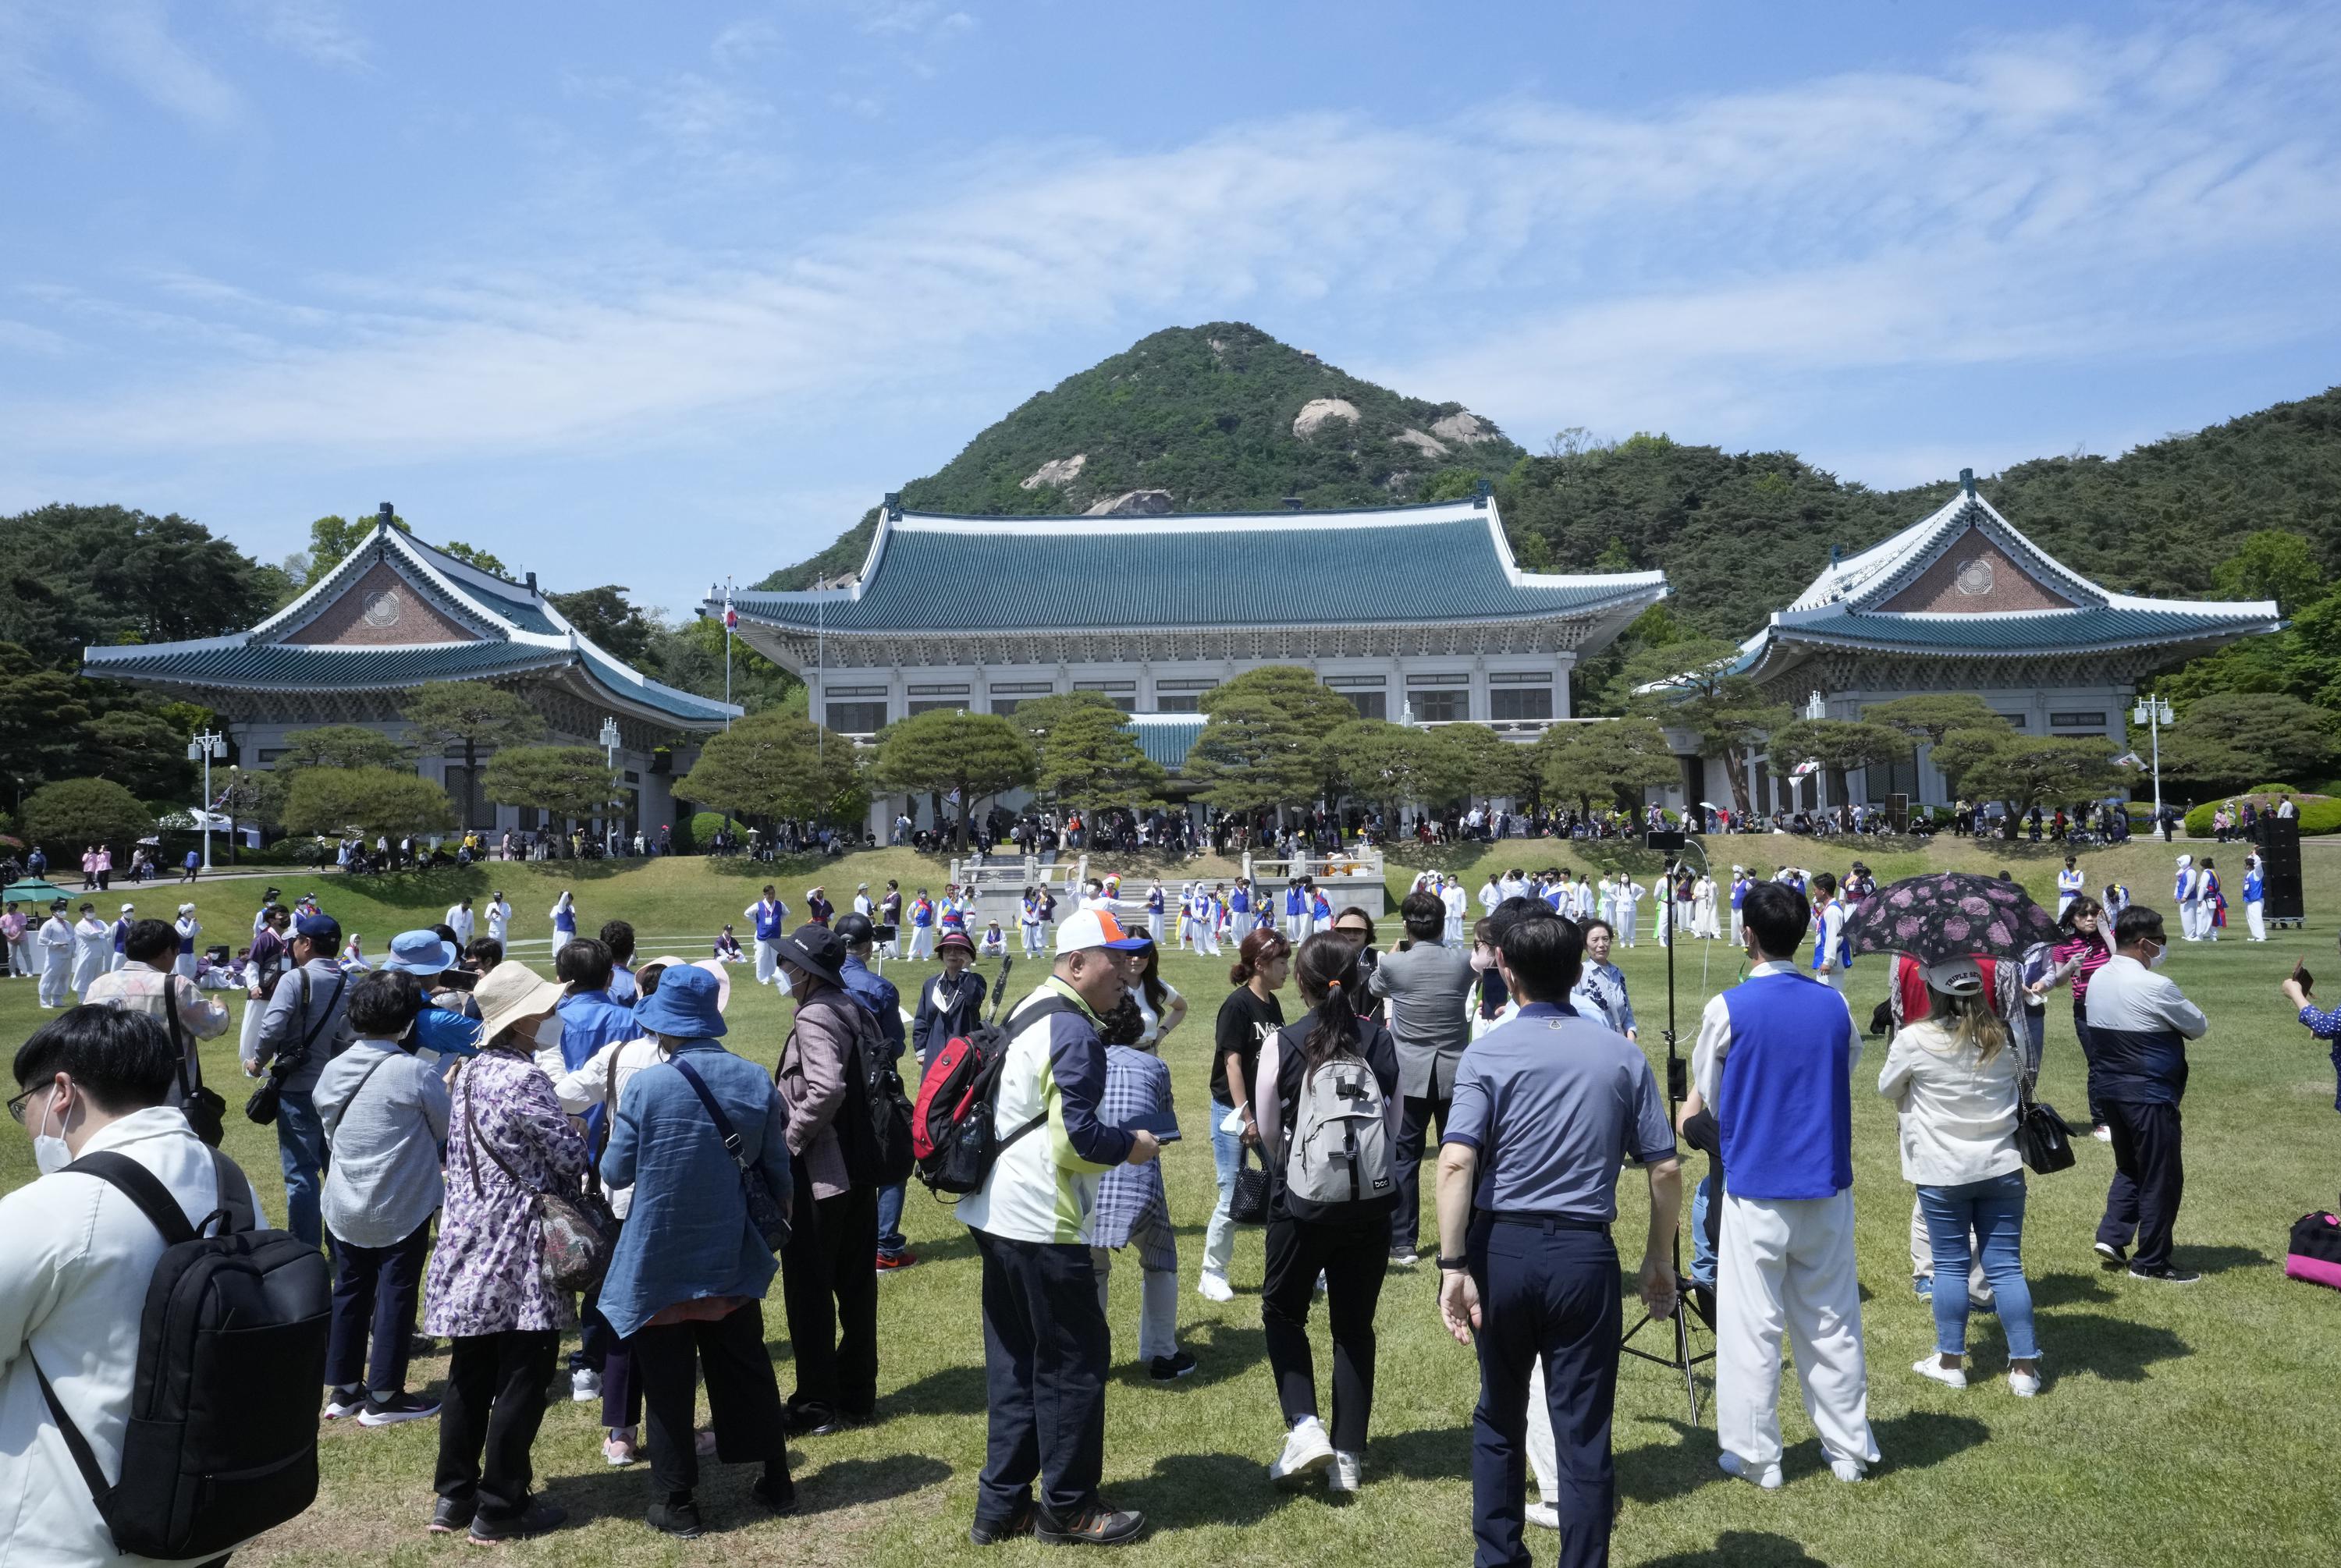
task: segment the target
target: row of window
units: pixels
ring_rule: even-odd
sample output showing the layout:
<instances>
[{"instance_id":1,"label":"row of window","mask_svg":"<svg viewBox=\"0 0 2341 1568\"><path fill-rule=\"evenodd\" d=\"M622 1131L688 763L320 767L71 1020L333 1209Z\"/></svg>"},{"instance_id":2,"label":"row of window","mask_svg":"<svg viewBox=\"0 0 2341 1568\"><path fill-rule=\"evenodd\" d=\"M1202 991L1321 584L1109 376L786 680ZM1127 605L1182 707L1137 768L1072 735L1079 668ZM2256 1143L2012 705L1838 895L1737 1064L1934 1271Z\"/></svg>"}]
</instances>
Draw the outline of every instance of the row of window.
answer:
<instances>
[{"instance_id":1,"label":"row of window","mask_svg":"<svg viewBox=\"0 0 2341 1568\"><path fill-rule=\"evenodd\" d=\"M1555 717L1554 690L1549 676L1537 672L1499 672L1490 676L1489 721L1549 720ZM1451 673L1407 677L1405 702L1416 722L1459 722L1472 719L1468 674ZM868 735L890 721L886 688L832 687L826 707L828 727L842 733ZM1391 719L1386 677L1336 677L1327 682L1368 719ZM938 709L954 710L974 707L969 687L913 685L903 706L906 718ZM1218 684L1215 680L1156 681L1156 712L1199 713L1200 697ZM989 687L989 710L995 715L1012 715L1022 702L1052 692L1052 687L1044 683L994 683ZM1073 690L1097 690L1125 714L1138 710L1135 681L1075 681Z\"/></svg>"}]
</instances>

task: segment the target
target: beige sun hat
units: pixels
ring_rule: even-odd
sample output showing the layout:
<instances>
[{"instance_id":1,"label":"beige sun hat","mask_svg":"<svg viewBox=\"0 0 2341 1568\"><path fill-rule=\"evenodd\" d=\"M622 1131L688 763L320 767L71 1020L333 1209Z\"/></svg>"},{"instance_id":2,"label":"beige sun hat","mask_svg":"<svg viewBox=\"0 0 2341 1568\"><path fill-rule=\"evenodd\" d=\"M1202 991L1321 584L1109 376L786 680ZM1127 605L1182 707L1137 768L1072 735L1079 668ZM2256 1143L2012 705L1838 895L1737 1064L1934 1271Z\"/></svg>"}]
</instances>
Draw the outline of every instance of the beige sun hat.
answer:
<instances>
[{"instance_id":1,"label":"beige sun hat","mask_svg":"<svg viewBox=\"0 0 2341 1568\"><path fill-rule=\"evenodd\" d=\"M472 994L482 1013L482 1041L492 1043L520 1020L553 1013L566 989L559 981L544 979L525 966L517 962L501 964L479 980Z\"/></svg>"}]
</instances>

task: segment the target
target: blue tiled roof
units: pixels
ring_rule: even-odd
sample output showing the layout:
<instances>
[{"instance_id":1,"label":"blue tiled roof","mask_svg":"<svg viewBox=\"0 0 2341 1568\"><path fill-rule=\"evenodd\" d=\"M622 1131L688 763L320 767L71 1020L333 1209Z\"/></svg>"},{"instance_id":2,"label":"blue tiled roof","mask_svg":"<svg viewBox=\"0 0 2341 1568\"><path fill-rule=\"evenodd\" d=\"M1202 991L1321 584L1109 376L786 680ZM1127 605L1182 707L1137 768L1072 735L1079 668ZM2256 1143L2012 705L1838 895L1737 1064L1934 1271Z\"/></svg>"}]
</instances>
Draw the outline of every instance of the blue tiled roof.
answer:
<instances>
[{"instance_id":1,"label":"blue tiled roof","mask_svg":"<svg viewBox=\"0 0 2341 1568\"><path fill-rule=\"evenodd\" d=\"M473 680L569 662L566 650L494 641L415 648L334 648L264 643L173 644L88 650L85 673L102 677L245 689L362 690L394 690L436 680Z\"/></svg>"},{"instance_id":2,"label":"blue tiled roof","mask_svg":"<svg viewBox=\"0 0 2341 1568\"><path fill-rule=\"evenodd\" d=\"M1785 620L1772 630L1781 639L1821 640L1918 651L1989 654L2091 650L2226 635L2257 628L2265 621L2262 616L2128 608L2116 606L2013 615L1838 614Z\"/></svg>"},{"instance_id":3,"label":"blue tiled roof","mask_svg":"<svg viewBox=\"0 0 2341 1568\"><path fill-rule=\"evenodd\" d=\"M722 702L650 681L627 667L590 651L583 651L582 657L603 684L683 718L721 721L730 711Z\"/></svg>"},{"instance_id":4,"label":"blue tiled roof","mask_svg":"<svg viewBox=\"0 0 2341 1568\"><path fill-rule=\"evenodd\" d=\"M871 577L854 593L744 593L735 599L742 616L772 624L846 632L1061 630L1081 629L1444 623L1586 612L1659 596L1664 589L1650 574L1516 581L1507 574L1491 536L1489 512L1442 507L1418 521L1360 521L1334 514L1248 517L1044 519L1024 527L999 519L919 519L891 528Z\"/></svg>"},{"instance_id":5,"label":"blue tiled roof","mask_svg":"<svg viewBox=\"0 0 2341 1568\"><path fill-rule=\"evenodd\" d=\"M1208 719L1200 714L1133 715L1126 727L1132 730L1147 758L1173 773L1179 770Z\"/></svg>"}]
</instances>

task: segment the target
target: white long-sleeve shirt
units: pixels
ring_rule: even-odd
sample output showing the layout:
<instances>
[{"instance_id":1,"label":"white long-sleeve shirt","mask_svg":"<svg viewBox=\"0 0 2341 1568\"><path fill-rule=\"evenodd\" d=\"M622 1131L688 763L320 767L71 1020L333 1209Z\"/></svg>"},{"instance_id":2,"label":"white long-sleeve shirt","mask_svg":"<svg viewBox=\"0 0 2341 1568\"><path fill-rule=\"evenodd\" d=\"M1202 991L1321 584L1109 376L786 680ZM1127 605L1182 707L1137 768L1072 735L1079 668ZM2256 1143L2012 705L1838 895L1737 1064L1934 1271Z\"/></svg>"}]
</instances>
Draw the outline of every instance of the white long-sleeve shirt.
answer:
<instances>
[{"instance_id":1,"label":"white long-sleeve shirt","mask_svg":"<svg viewBox=\"0 0 2341 1568\"><path fill-rule=\"evenodd\" d=\"M1720 1097L1720 1081L1724 1060L1731 1047L1731 1027L1727 994L1719 993L1708 999L1703 1011L1692 1060L1693 1080L1702 1099L1712 1107ZM1768 960L1752 967L1745 978L1798 972L1794 960ZM1860 1031L1855 1028L1848 1070L1858 1070L1862 1048ZM1852 1012L1848 1003L1848 1019Z\"/></svg>"},{"instance_id":2,"label":"white long-sleeve shirt","mask_svg":"<svg viewBox=\"0 0 2341 1568\"><path fill-rule=\"evenodd\" d=\"M443 922L454 932L459 946L468 946L472 939L474 928L474 918L472 910L459 904L449 908Z\"/></svg>"},{"instance_id":3,"label":"white long-sleeve shirt","mask_svg":"<svg viewBox=\"0 0 2341 1568\"><path fill-rule=\"evenodd\" d=\"M44 955L46 962L59 965L67 961L75 943L74 927L62 917L54 915L39 928L37 938L39 944L48 951Z\"/></svg>"},{"instance_id":4,"label":"white long-sleeve shirt","mask_svg":"<svg viewBox=\"0 0 2341 1568\"><path fill-rule=\"evenodd\" d=\"M503 942L512 910L508 903L498 899L487 906L485 911L487 938L500 944Z\"/></svg>"},{"instance_id":5,"label":"white long-sleeve shirt","mask_svg":"<svg viewBox=\"0 0 2341 1568\"><path fill-rule=\"evenodd\" d=\"M35 1358L108 1479L118 1479L148 1285L164 1247L161 1234L127 1196L93 1176L46 1176L0 1198L0 1568L138 1568L157 1560L118 1554L57 1425L51 1417L32 1366ZM134 1159L162 1180L194 1225L219 1206L214 1160L176 1109L155 1107L127 1115L92 1136L80 1152L115 1151ZM255 1216L261 1213L257 1190L248 1190Z\"/></svg>"}]
</instances>

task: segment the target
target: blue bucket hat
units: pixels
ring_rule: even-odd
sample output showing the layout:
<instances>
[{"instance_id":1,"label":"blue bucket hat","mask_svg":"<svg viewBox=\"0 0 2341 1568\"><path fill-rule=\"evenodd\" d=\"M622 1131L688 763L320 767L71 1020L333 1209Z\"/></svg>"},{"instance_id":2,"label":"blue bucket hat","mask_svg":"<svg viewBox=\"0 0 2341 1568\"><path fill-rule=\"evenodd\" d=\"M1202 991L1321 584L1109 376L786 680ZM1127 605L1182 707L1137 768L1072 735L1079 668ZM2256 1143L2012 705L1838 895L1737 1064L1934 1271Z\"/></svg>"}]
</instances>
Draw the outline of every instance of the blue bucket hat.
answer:
<instances>
[{"instance_id":1,"label":"blue bucket hat","mask_svg":"<svg viewBox=\"0 0 2341 1568\"><path fill-rule=\"evenodd\" d=\"M418 928L400 933L392 938L387 958L381 966L383 969L427 977L440 974L455 968L461 956L455 944L441 938L433 928Z\"/></svg>"},{"instance_id":2,"label":"blue bucket hat","mask_svg":"<svg viewBox=\"0 0 2341 1568\"><path fill-rule=\"evenodd\" d=\"M718 978L692 965L673 965L662 972L656 990L639 1004L634 1019L642 1030L679 1039L722 1037L728 1028L720 1008Z\"/></svg>"}]
</instances>

